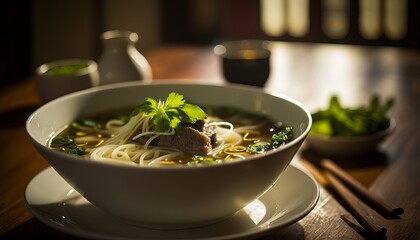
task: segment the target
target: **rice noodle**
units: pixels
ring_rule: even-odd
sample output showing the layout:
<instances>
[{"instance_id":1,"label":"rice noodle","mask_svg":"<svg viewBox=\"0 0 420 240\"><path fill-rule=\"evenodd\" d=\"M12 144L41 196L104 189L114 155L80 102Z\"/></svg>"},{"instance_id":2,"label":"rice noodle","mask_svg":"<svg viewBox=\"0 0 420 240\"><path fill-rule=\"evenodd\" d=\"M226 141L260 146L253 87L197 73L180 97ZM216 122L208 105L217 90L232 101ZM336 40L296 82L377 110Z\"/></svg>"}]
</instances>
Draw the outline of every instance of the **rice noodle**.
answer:
<instances>
[{"instance_id":1,"label":"rice noodle","mask_svg":"<svg viewBox=\"0 0 420 240\"><path fill-rule=\"evenodd\" d=\"M142 145L134 144L128 144L118 145L113 144L109 145L104 145L99 147L95 149L91 152L90 157L92 160L103 161L108 161L117 160L131 163L136 164L142 166L146 165L150 165L165 161L166 159L181 158L184 154L180 151L175 149L165 148L157 148L145 149Z\"/></svg>"},{"instance_id":2,"label":"rice noodle","mask_svg":"<svg viewBox=\"0 0 420 240\"><path fill-rule=\"evenodd\" d=\"M151 146L152 141L160 136L167 135L171 135L175 134L175 130L168 132L154 132L149 123L149 118L140 112L138 115L131 117L129 121L123 125L123 121L119 120L111 120L106 123L104 132L107 132L112 136L98 147L90 149L90 159L98 161L113 162L119 161L121 163L138 165L139 166L147 166L167 163L167 160L174 161L180 160L184 157L184 153L177 149ZM241 146L244 139L242 134L259 134L257 129L266 123L257 124L235 128L233 124L219 119L214 119L208 124L211 126L216 126L215 131L217 137L216 141L216 145L208 155L219 156L222 154L228 158L238 158L243 159L247 155L245 151L246 147ZM144 138L145 143L141 144L133 141L140 139Z\"/></svg>"},{"instance_id":3,"label":"rice noodle","mask_svg":"<svg viewBox=\"0 0 420 240\"><path fill-rule=\"evenodd\" d=\"M118 119L115 119L111 120L107 122L105 127L110 130L117 129L124 125L124 122L122 120Z\"/></svg>"},{"instance_id":4,"label":"rice noodle","mask_svg":"<svg viewBox=\"0 0 420 240\"><path fill-rule=\"evenodd\" d=\"M164 160L178 157L179 158L184 155L181 151L169 148L150 148L149 145L153 140L162 135L171 135L176 134L174 130L170 132L157 132L149 131L150 127L148 118L142 113L137 115L132 117L126 124L119 127L115 127L122 122L120 122L113 120L107 122L106 126L107 130L114 130L114 136L103 143L103 145L91 150L90 157L91 160L106 161L117 160L134 163L142 166L149 162L148 165L164 161ZM135 140L144 136L150 136L144 145L136 144L133 143L125 144L128 140ZM132 136L138 129L141 129L143 132L133 137Z\"/></svg>"}]
</instances>

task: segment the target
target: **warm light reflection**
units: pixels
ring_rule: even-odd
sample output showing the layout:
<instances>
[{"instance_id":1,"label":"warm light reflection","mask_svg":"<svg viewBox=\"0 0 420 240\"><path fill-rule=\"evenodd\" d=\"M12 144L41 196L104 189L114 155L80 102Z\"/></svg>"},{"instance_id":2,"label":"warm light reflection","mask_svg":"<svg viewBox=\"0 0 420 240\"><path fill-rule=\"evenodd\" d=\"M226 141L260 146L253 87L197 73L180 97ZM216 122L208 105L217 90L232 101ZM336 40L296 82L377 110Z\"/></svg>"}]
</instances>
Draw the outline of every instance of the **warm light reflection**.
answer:
<instances>
[{"instance_id":1,"label":"warm light reflection","mask_svg":"<svg viewBox=\"0 0 420 240\"><path fill-rule=\"evenodd\" d=\"M325 34L329 37L335 39L343 38L348 34L349 28L349 20L348 22L349 17L348 0L323 0L323 5L322 3L323 9L322 28Z\"/></svg>"},{"instance_id":2,"label":"warm light reflection","mask_svg":"<svg viewBox=\"0 0 420 240\"><path fill-rule=\"evenodd\" d=\"M293 89L289 80L293 76L290 76L291 55L290 49L285 44L277 43L272 45L271 51L272 53L271 58L271 62L272 70L270 74L271 81L269 81L267 87L277 89L275 88L282 89Z\"/></svg>"},{"instance_id":3,"label":"warm light reflection","mask_svg":"<svg viewBox=\"0 0 420 240\"><path fill-rule=\"evenodd\" d=\"M374 92L384 95L388 95L395 91L395 84L400 73L401 65L398 55L398 50L391 47L384 47L377 51L372 49L338 44L333 45L325 44L310 45L297 43L292 48L289 43L277 42L272 44L272 53L271 58L272 70L270 74L270 79L267 83L266 87L287 95L300 101L304 101L305 106L310 110L316 110L327 106L329 98L332 93L336 93L342 99L343 103L361 104L366 102L366 95L363 94L363 90L367 88ZM381 79L385 76L389 76L378 82L378 87L370 80L380 77ZM310 96L310 101L306 101L303 96Z\"/></svg>"},{"instance_id":4,"label":"warm light reflection","mask_svg":"<svg viewBox=\"0 0 420 240\"><path fill-rule=\"evenodd\" d=\"M73 188L69 190L66 195L68 197L74 193L78 193L74 190L76 189L73 189Z\"/></svg>"},{"instance_id":5,"label":"warm light reflection","mask_svg":"<svg viewBox=\"0 0 420 240\"><path fill-rule=\"evenodd\" d=\"M287 27L289 34L295 37L302 37L306 35L309 31L309 5L308 0L295 0L291 1L289 0L288 3L288 8L287 23Z\"/></svg>"},{"instance_id":6,"label":"warm light reflection","mask_svg":"<svg viewBox=\"0 0 420 240\"><path fill-rule=\"evenodd\" d=\"M381 4L380 0L371 0L369 1L359 1L360 4L359 9L360 14L359 15L359 24L360 32L363 37L367 39L376 39L380 37L381 33L381 18L380 9L381 11L380 4Z\"/></svg>"},{"instance_id":7,"label":"warm light reflection","mask_svg":"<svg viewBox=\"0 0 420 240\"><path fill-rule=\"evenodd\" d=\"M306 35L309 31L309 4L308 0L260 0L261 14L261 26L263 30L267 35L272 36L279 36L283 35L287 33L295 37L302 37Z\"/></svg>"},{"instance_id":8,"label":"warm light reflection","mask_svg":"<svg viewBox=\"0 0 420 240\"><path fill-rule=\"evenodd\" d=\"M356 83L355 79L351 79L350 76L354 76L355 72L360 71L357 69L360 69L358 65L361 61L358 59L359 55L355 54L351 47L346 47L338 45L330 48L326 47L322 47L318 48L316 54L318 61L317 61L315 69L320 72L313 74L316 76L322 76L322 79L314 79L317 81L325 83L325 84L318 85L321 87L315 91L324 92L326 96L327 93L336 92L340 89L347 89L348 91L339 94L345 98L346 98L345 94L353 94L352 89L359 87L354 83ZM325 100L320 102L326 102Z\"/></svg>"},{"instance_id":9,"label":"warm light reflection","mask_svg":"<svg viewBox=\"0 0 420 240\"><path fill-rule=\"evenodd\" d=\"M389 39L396 40L402 39L406 35L407 19L407 0L385 0L384 13L384 30L385 34Z\"/></svg>"},{"instance_id":10,"label":"warm light reflection","mask_svg":"<svg viewBox=\"0 0 420 240\"><path fill-rule=\"evenodd\" d=\"M399 40L405 37L407 33L407 23L408 5L407 0L360 0L358 12L358 26L352 26L352 28L357 28L363 38L371 40L377 39L384 35L391 40ZM274 37L288 34L295 37L303 37L309 33L311 25L316 23L309 23L310 9L309 0L260 0L261 29L268 35ZM345 38L350 30L350 0L322 0L320 12L321 16L321 27L326 36L333 39L338 39Z\"/></svg>"},{"instance_id":11,"label":"warm light reflection","mask_svg":"<svg viewBox=\"0 0 420 240\"><path fill-rule=\"evenodd\" d=\"M267 211L266 206L261 201L257 199L249 204L245 207L243 209L245 212L249 217L255 224L256 225L258 225L265 216Z\"/></svg>"},{"instance_id":12,"label":"warm light reflection","mask_svg":"<svg viewBox=\"0 0 420 240\"><path fill-rule=\"evenodd\" d=\"M261 16L261 26L263 30L267 35L272 36L280 36L286 33L286 25L285 4L285 0L260 0Z\"/></svg>"}]
</instances>

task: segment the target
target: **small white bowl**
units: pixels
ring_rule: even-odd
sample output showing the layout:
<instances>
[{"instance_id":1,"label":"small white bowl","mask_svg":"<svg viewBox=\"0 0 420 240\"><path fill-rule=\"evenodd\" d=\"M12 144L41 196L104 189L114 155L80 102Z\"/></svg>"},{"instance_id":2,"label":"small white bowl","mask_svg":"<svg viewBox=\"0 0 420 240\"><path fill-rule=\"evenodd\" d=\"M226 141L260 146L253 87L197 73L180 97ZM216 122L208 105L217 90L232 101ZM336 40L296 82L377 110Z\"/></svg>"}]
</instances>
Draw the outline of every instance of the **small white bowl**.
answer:
<instances>
[{"instance_id":1,"label":"small white bowl","mask_svg":"<svg viewBox=\"0 0 420 240\"><path fill-rule=\"evenodd\" d=\"M64 95L70 93L89 88L94 86L98 86L99 82L99 76L97 63L95 61L88 59L83 59L73 58L71 59L64 59L50 62L40 65L36 70L37 77L36 88L39 97L43 103L47 102ZM62 74L56 74L49 72L52 68L72 65L77 64L84 64L86 67L70 73Z\"/></svg>"},{"instance_id":2,"label":"small white bowl","mask_svg":"<svg viewBox=\"0 0 420 240\"><path fill-rule=\"evenodd\" d=\"M355 136L324 136L310 133L305 141L306 144L312 149L319 153L328 157L348 157L360 155L365 154L374 150L375 150L378 145L393 132L396 126L395 120L391 119L389 127L385 129L374 134L369 135Z\"/></svg>"},{"instance_id":3,"label":"small white bowl","mask_svg":"<svg viewBox=\"0 0 420 240\"><path fill-rule=\"evenodd\" d=\"M53 168L76 190L94 205L113 215L129 221L144 225L178 227L197 225L216 221L230 216L266 192L276 181L289 164L309 132L312 122L310 112L300 103L288 97L255 87L232 85L208 85L181 83L144 84L137 82L127 82L97 87L67 95L54 100L42 106L31 115L26 124L27 133L32 143ZM192 167L138 167L92 161L51 149L46 146L48 140L65 125L79 117L103 112L109 110L136 106L147 97L162 98L172 91L182 94L189 102L201 105L224 106L236 107L248 111L269 114L273 119L293 128L294 140L274 150L242 160L215 165Z\"/></svg>"}]
</instances>

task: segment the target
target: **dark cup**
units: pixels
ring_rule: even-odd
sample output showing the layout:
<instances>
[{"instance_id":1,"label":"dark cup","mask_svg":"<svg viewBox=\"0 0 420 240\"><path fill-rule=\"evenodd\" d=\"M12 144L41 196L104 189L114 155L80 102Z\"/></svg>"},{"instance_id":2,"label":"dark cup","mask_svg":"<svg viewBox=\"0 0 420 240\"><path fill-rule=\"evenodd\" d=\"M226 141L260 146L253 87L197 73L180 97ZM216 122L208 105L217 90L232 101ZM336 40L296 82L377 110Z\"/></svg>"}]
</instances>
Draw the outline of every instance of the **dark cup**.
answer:
<instances>
[{"instance_id":1,"label":"dark cup","mask_svg":"<svg viewBox=\"0 0 420 240\"><path fill-rule=\"evenodd\" d=\"M218 45L214 48L214 52L221 58L221 65L225 79L229 82L234 83L263 87L267 81L270 74L270 56L271 54L268 41L251 40L244 40L240 41L236 41L226 42Z\"/></svg>"}]
</instances>

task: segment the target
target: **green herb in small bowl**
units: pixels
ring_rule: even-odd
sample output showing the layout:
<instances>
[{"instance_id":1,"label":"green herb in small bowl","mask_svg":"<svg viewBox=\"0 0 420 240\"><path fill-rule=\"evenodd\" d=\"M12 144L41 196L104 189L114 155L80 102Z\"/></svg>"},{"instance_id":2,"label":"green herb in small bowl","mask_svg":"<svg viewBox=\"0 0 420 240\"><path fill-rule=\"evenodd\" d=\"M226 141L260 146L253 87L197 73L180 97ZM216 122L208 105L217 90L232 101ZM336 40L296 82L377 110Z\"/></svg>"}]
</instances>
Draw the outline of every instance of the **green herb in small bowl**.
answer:
<instances>
[{"instance_id":1,"label":"green herb in small bowl","mask_svg":"<svg viewBox=\"0 0 420 240\"><path fill-rule=\"evenodd\" d=\"M329 105L327 109L320 110L312 113L313 123L311 131L307 139L308 145L315 150L325 155L334 156L349 156L362 154L371 151L387 136L391 133L395 126L395 122L387 115L394 103L394 99L390 98L382 103L377 95L372 96L369 103L365 106L352 107L344 107L340 102L339 97L335 95L330 98Z\"/></svg>"},{"instance_id":2,"label":"green herb in small bowl","mask_svg":"<svg viewBox=\"0 0 420 240\"><path fill-rule=\"evenodd\" d=\"M53 66L49 69L48 69L46 73L52 75L57 75L55 76L62 75L72 75L77 73L87 68L88 66L88 64L84 63L75 63L73 64L61 65L57 65Z\"/></svg>"}]
</instances>

